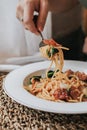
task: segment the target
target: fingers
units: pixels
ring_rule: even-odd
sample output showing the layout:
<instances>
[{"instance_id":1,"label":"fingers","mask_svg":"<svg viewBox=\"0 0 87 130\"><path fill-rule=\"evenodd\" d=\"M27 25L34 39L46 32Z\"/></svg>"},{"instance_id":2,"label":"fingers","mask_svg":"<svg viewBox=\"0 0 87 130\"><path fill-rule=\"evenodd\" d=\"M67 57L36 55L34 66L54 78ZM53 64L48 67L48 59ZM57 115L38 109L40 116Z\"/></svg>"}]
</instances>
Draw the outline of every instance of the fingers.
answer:
<instances>
[{"instance_id":1,"label":"fingers","mask_svg":"<svg viewBox=\"0 0 87 130\"><path fill-rule=\"evenodd\" d=\"M19 22L23 22L23 10L24 12L23 7L23 2L18 1L20 2L17 4L16 13L16 17L21 21Z\"/></svg>"},{"instance_id":2,"label":"fingers","mask_svg":"<svg viewBox=\"0 0 87 130\"><path fill-rule=\"evenodd\" d=\"M31 32L37 34L38 36L38 33L39 35L38 30L41 31L43 31L45 24L48 12L48 0L23 0L25 1L20 1L17 6L16 17L22 21L22 23L26 29L30 30ZM34 15L34 11L38 11L38 17L36 25L35 24L33 20Z\"/></svg>"},{"instance_id":3,"label":"fingers","mask_svg":"<svg viewBox=\"0 0 87 130\"><path fill-rule=\"evenodd\" d=\"M26 28L32 32L33 33L38 34L38 31L33 20L35 8L35 3L32 1L27 0L29 1L25 2L24 7L24 24L25 28Z\"/></svg>"},{"instance_id":4,"label":"fingers","mask_svg":"<svg viewBox=\"0 0 87 130\"><path fill-rule=\"evenodd\" d=\"M45 25L48 12L48 0L40 0L40 8L38 20L37 27L39 31L43 31Z\"/></svg>"}]
</instances>

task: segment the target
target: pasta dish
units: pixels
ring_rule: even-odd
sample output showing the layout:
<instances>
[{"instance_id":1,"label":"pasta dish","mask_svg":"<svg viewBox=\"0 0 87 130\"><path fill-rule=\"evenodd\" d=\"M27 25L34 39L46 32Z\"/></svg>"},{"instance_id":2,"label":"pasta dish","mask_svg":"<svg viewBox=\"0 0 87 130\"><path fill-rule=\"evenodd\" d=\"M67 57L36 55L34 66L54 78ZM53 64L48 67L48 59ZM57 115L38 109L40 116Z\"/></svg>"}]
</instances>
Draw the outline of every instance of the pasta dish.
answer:
<instances>
[{"instance_id":1,"label":"pasta dish","mask_svg":"<svg viewBox=\"0 0 87 130\"><path fill-rule=\"evenodd\" d=\"M43 40L45 46L40 47L40 51L43 57L45 57L51 61L49 68L46 70L45 77L44 77L41 75L37 76L37 75L32 76L26 83L26 77L24 80L24 88L32 94L40 98L52 101L59 102L74 102L72 103L81 102L87 102L87 74L83 73L85 72L74 71L70 69L63 72L64 60L63 49L68 50L68 48L64 47L61 45L57 43L52 39L48 40ZM52 68L52 65L54 65L54 68Z\"/></svg>"}]
</instances>

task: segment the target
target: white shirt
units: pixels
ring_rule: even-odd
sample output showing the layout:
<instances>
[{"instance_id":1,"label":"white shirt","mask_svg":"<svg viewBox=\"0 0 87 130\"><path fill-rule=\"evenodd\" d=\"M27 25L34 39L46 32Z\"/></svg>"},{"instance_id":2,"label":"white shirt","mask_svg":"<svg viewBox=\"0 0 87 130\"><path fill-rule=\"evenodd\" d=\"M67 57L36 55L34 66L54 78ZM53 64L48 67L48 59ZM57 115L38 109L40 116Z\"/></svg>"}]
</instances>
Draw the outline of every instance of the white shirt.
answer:
<instances>
[{"instance_id":1,"label":"white shirt","mask_svg":"<svg viewBox=\"0 0 87 130\"><path fill-rule=\"evenodd\" d=\"M22 25L18 20L16 17L16 8L18 1L19 0L0 0L0 64L26 64L29 60L30 57L31 59L33 54L35 58L35 59L41 57L38 53L39 51L39 44L41 40L41 37L34 34L24 29ZM45 28L43 34L45 38L50 38L51 36L51 24L50 15L49 13Z\"/></svg>"}]
</instances>

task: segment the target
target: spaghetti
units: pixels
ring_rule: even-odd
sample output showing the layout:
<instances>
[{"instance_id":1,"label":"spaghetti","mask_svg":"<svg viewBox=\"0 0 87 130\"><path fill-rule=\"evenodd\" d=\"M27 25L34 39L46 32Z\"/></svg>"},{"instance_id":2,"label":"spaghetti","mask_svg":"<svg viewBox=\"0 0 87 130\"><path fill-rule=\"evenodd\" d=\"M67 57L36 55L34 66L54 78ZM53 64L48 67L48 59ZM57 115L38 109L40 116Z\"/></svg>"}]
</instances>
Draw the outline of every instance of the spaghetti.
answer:
<instances>
[{"instance_id":1,"label":"spaghetti","mask_svg":"<svg viewBox=\"0 0 87 130\"><path fill-rule=\"evenodd\" d=\"M63 47L59 44L58 44L52 39L50 40L46 40L42 41L47 45L40 48L40 51L44 57L49 58L47 59L51 60L51 64L49 68L47 69L46 73L46 77L44 78L40 76L34 76L30 78L27 85L24 84L24 88L31 93L36 96L40 98L41 98L52 101L59 102L80 102L87 101L87 75L83 72L78 72L80 71L75 72L71 70L68 70L64 72L62 71L64 63L64 58L62 49L68 50L68 48L64 47ZM54 70L51 70L53 64L55 65Z\"/></svg>"}]
</instances>

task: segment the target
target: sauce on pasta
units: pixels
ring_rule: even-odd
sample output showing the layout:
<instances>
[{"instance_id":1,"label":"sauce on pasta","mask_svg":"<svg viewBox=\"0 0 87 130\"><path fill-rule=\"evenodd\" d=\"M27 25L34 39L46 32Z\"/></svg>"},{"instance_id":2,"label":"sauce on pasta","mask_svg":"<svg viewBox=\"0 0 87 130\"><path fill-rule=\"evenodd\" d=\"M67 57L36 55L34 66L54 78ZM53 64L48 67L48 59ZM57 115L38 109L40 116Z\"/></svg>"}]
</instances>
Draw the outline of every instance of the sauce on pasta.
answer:
<instances>
[{"instance_id":1,"label":"sauce on pasta","mask_svg":"<svg viewBox=\"0 0 87 130\"><path fill-rule=\"evenodd\" d=\"M75 71L71 70L70 69L64 72L62 71L63 69L64 64L64 60L63 49L68 50L68 48L64 47L59 44L58 44L52 39L50 40L46 40L42 41L47 45L40 47L40 51L43 57L45 57L50 60L51 60L51 63L49 67L46 72L46 76L44 78L40 75L41 76L34 76L30 78L26 86L24 83L24 88L32 94L40 98L52 101L59 102L80 102L87 101L87 75L83 72L78 72L80 71L73 72ZM54 64L54 69L52 69L52 65ZM25 79L24 80L25 82Z\"/></svg>"}]
</instances>

